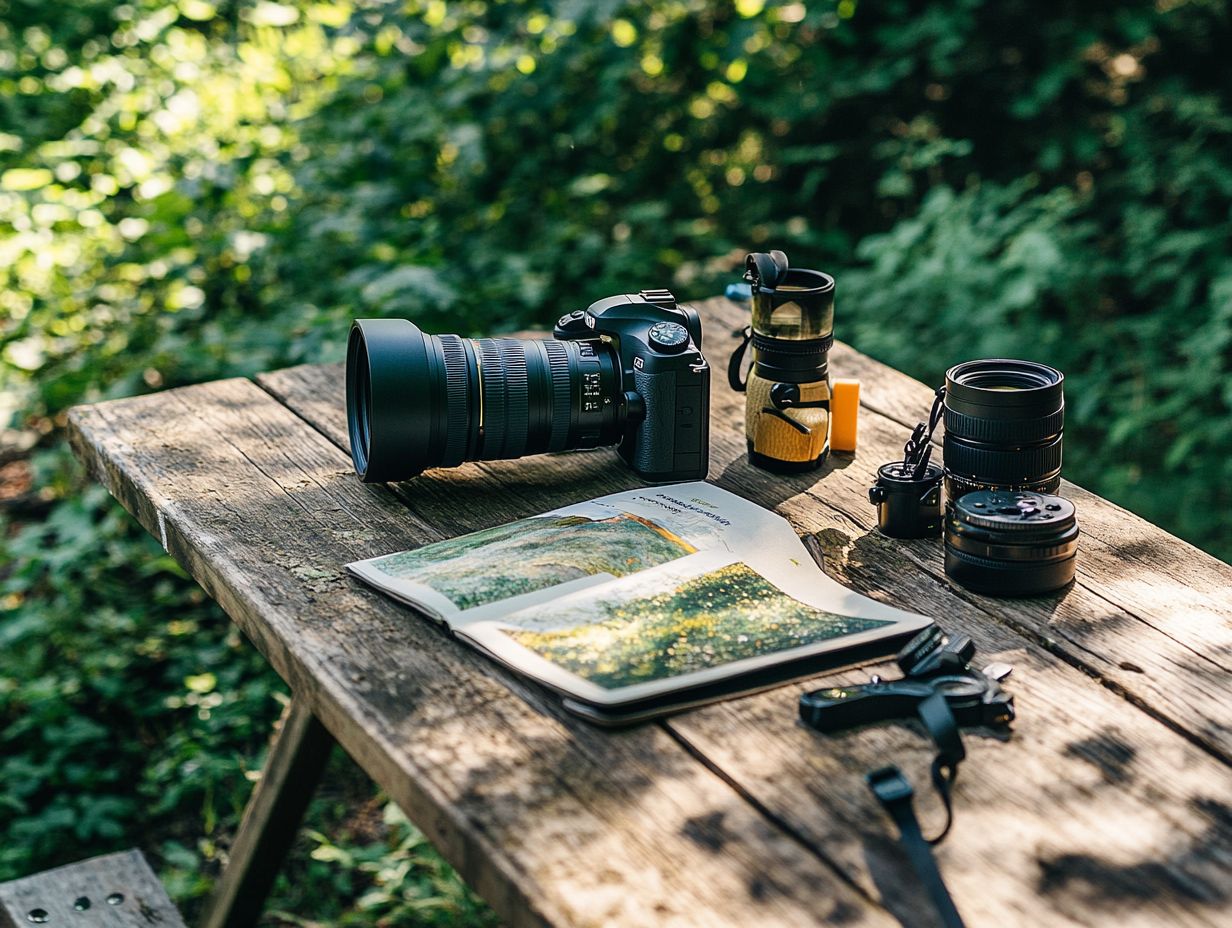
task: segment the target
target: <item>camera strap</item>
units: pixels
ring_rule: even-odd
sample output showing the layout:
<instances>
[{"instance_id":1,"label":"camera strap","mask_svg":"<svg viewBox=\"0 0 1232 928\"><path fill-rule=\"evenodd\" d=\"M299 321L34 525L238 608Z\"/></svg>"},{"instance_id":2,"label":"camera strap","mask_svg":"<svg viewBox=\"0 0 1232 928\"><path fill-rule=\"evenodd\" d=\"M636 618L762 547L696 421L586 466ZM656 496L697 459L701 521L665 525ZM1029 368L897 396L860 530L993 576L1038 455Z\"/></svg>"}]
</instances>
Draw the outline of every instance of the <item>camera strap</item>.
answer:
<instances>
[{"instance_id":1,"label":"camera strap","mask_svg":"<svg viewBox=\"0 0 1232 928\"><path fill-rule=\"evenodd\" d=\"M728 369L729 384L735 392L745 392L747 383L742 371L745 353L752 338L752 325L747 325L742 328L733 331L733 337L743 337L742 342L734 351L729 360Z\"/></svg>"},{"instance_id":2,"label":"camera strap","mask_svg":"<svg viewBox=\"0 0 1232 928\"><path fill-rule=\"evenodd\" d=\"M943 693L936 692L918 704L919 717L939 749L930 769L933 783L943 802L946 812L946 823L938 835L930 839L924 837L913 807L913 789L900 769L895 766L886 766L870 772L866 777L867 784L882 806L895 822L900 834L900 842L920 881L924 886L946 928L965 928L937 866L931 848L945 838L952 824L952 787L956 778L958 765L966 755L956 721Z\"/></svg>"},{"instance_id":3,"label":"camera strap","mask_svg":"<svg viewBox=\"0 0 1232 928\"><path fill-rule=\"evenodd\" d=\"M935 390L935 398L927 422L918 422L904 447L903 469L911 471L912 479L919 480L925 475L932 450L932 436L943 415L946 389L944 385Z\"/></svg>"}]
</instances>

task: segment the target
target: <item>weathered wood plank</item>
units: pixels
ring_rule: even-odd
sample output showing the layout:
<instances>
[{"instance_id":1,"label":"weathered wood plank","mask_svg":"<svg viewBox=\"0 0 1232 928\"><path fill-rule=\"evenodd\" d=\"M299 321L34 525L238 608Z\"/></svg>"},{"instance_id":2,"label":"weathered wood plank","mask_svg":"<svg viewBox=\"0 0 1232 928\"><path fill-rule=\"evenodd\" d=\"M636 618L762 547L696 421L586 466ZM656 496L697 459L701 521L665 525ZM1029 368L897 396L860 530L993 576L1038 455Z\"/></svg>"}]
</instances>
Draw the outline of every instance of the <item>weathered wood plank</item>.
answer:
<instances>
[{"instance_id":1,"label":"weathered wood plank","mask_svg":"<svg viewBox=\"0 0 1232 928\"><path fill-rule=\"evenodd\" d=\"M226 865L198 923L201 928L248 928L258 922L268 894L298 833L305 811L315 793L335 740L314 717L305 702L293 697L283 714L261 776L248 801L236 839L227 852Z\"/></svg>"},{"instance_id":2,"label":"weathered wood plank","mask_svg":"<svg viewBox=\"0 0 1232 928\"><path fill-rule=\"evenodd\" d=\"M0 885L0 928L28 928L32 925L45 924L52 927L68 925L87 928L184 928L184 923L142 854L134 849L102 856L57 868Z\"/></svg>"},{"instance_id":3,"label":"weathered wood plank","mask_svg":"<svg viewBox=\"0 0 1232 928\"><path fill-rule=\"evenodd\" d=\"M988 660L994 655L1019 665L1015 688L1024 714L1009 745L977 740L960 792L961 829L941 853L963 911L1005 924L1096 924L1107 893L1131 896L1139 923L1211 924L1227 896L1216 864L1232 840L1219 795L1229 786L1228 769L1119 699L1121 691L1216 756L1224 757L1229 680L1222 672L1206 673L1192 651L1080 583L1063 596L1033 601L996 601L950 588L943 575L938 541L891 542L872 532L873 513L864 494L877 464L892 458L907 434L900 424L866 408L857 456L836 456L827 473L772 479L744 462L738 397L717 381L712 400L713 480L786 513L801 530L821 531L832 555L831 572L868 594L940 616L950 626L974 634ZM807 844L839 859L847 875L909 922L916 903L898 881L903 868L858 777L887 754L910 758L916 782L924 784L928 747L918 736L891 728L826 740L793 724L796 687L674 718L668 728L771 814L793 827ZM264 385L345 447L345 423L336 371L302 368L263 376ZM855 353L836 349L835 370L863 377L867 402L907 408L893 388L898 375L866 359L853 372ZM535 458L516 464L468 465L478 490L524 479ZM522 484L517 491L541 508L559 504L559 485L537 491ZM1080 501L1080 517L1098 507L1111 524L1119 510L1087 493ZM625 477L604 472L593 493L617 489ZM395 488L403 498L419 499L422 478ZM459 529L492 524L482 506ZM730 318L731 306L718 303L702 308ZM721 354L720 340L711 335L709 351ZM1103 689L1073 666L1108 683ZM439 473L426 475L434 492ZM1147 525L1158 540L1169 536ZM1150 837L1168 832L1169 843ZM1058 818L1053 837L1045 829Z\"/></svg>"},{"instance_id":4,"label":"weathered wood plank","mask_svg":"<svg viewBox=\"0 0 1232 928\"><path fill-rule=\"evenodd\" d=\"M493 522L541 507L542 499L520 497L536 468L496 490L483 473L418 483L411 505L425 504L436 533L383 488L360 485L338 448L250 381L231 380L75 410L70 417L71 441L93 472L224 607L341 744L390 794L510 925L812 924L830 914L851 924L886 925L890 918L748 803L658 726L611 734L564 716L541 692L504 675L489 662L341 573L342 564L461 530L448 514L482 511ZM541 460L538 478L577 499L590 495L584 472L602 467L584 455Z\"/></svg>"}]
</instances>

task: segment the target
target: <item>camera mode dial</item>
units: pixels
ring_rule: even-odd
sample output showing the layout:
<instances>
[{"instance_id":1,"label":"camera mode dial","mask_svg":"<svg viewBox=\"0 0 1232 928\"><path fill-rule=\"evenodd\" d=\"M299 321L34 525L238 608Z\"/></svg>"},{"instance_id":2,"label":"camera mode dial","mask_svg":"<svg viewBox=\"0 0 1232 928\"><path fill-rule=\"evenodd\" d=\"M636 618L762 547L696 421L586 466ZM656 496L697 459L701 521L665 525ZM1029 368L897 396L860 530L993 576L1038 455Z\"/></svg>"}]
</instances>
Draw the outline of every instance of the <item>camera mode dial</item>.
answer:
<instances>
[{"instance_id":1,"label":"camera mode dial","mask_svg":"<svg viewBox=\"0 0 1232 928\"><path fill-rule=\"evenodd\" d=\"M689 342L689 332L683 325L672 322L658 322L649 328L648 339L652 347L657 351L667 354L675 354L684 350Z\"/></svg>"}]
</instances>

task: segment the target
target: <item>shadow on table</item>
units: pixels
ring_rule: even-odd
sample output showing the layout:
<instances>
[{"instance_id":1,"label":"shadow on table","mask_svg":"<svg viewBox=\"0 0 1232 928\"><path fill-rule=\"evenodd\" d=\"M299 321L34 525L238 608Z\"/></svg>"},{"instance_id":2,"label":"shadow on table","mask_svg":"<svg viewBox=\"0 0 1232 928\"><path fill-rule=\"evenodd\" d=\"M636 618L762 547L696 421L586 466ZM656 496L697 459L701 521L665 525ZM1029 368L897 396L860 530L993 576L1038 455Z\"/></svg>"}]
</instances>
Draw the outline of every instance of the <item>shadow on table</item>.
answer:
<instances>
[{"instance_id":1,"label":"shadow on table","mask_svg":"<svg viewBox=\"0 0 1232 928\"><path fill-rule=\"evenodd\" d=\"M741 455L727 464L713 482L772 510L787 500L809 492L832 472L847 469L854 461L854 455L847 453L831 453L820 468L799 473L775 473L755 466L749 462L747 455Z\"/></svg>"}]
</instances>

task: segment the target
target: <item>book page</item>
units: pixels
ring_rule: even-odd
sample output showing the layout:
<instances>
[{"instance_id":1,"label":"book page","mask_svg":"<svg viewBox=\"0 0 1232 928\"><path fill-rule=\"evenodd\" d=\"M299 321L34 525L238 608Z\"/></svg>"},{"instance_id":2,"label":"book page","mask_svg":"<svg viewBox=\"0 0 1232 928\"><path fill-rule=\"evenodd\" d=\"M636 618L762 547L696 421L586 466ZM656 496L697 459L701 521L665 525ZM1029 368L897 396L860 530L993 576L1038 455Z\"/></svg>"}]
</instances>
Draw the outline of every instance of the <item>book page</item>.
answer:
<instances>
[{"instance_id":1,"label":"book page","mask_svg":"<svg viewBox=\"0 0 1232 928\"><path fill-rule=\"evenodd\" d=\"M511 613L704 551L730 551L764 544L780 535L786 524L774 514L710 484L696 482L622 492L407 551L350 564L347 569L383 591L455 627Z\"/></svg>"},{"instance_id":2,"label":"book page","mask_svg":"<svg viewBox=\"0 0 1232 928\"><path fill-rule=\"evenodd\" d=\"M389 594L448 623L459 634L495 658L579 700L598 706L612 706L756 671L784 662L907 635L924 627L932 620L866 598L831 579L817 566L788 522L777 514L710 484L699 482L626 491L416 549L347 565L354 573Z\"/></svg>"},{"instance_id":3,"label":"book page","mask_svg":"<svg viewBox=\"0 0 1232 928\"><path fill-rule=\"evenodd\" d=\"M580 700L597 705L616 705L752 672L792 659L820 655L884 638L905 636L929 625L931 620L864 598L831 581L816 565L773 548L741 553L716 550L701 552L492 621L468 624L459 633L500 660ZM791 532L800 554L808 555Z\"/></svg>"}]
</instances>

